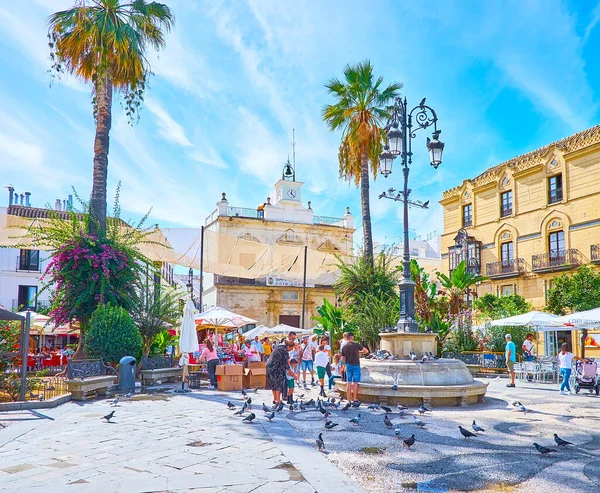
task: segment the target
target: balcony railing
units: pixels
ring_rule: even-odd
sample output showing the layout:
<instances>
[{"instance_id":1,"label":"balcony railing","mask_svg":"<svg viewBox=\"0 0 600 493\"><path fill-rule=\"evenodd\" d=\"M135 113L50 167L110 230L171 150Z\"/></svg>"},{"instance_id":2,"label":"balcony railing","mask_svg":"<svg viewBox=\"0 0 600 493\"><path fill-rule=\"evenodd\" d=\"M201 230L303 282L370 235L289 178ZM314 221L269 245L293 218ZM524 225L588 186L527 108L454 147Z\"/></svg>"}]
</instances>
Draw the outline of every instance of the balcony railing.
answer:
<instances>
[{"instance_id":1,"label":"balcony railing","mask_svg":"<svg viewBox=\"0 0 600 493\"><path fill-rule=\"evenodd\" d=\"M525 260L521 258L514 258L516 259L505 260L488 263L486 265L486 275L491 278L498 278L515 277L520 275L525 272Z\"/></svg>"},{"instance_id":2,"label":"balcony railing","mask_svg":"<svg viewBox=\"0 0 600 493\"><path fill-rule=\"evenodd\" d=\"M29 256L18 256L16 262L16 271L40 272L40 268L39 255L37 258Z\"/></svg>"},{"instance_id":3,"label":"balcony railing","mask_svg":"<svg viewBox=\"0 0 600 493\"><path fill-rule=\"evenodd\" d=\"M337 225L343 222L343 218L333 217L314 215L314 224L335 225Z\"/></svg>"},{"instance_id":4,"label":"balcony railing","mask_svg":"<svg viewBox=\"0 0 600 493\"><path fill-rule=\"evenodd\" d=\"M547 253L535 255L532 256L532 270L539 272L551 271L568 270L581 265L585 263L584 258L580 251L577 249L565 249L561 250L558 250Z\"/></svg>"},{"instance_id":5,"label":"balcony railing","mask_svg":"<svg viewBox=\"0 0 600 493\"><path fill-rule=\"evenodd\" d=\"M227 216L234 217L259 218L257 209L237 207L227 207Z\"/></svg>"},{"instance_id":6,"label":"balcony railing","mask_svg":"<svg viewBox=\"0 0 600 493\"><path fill-rule=\"evenodd\" d=\"M600 244L595 244L597 245L591 245L590 250L590 258L592 263L600 263Z\"/></svg>"}]
</instances>

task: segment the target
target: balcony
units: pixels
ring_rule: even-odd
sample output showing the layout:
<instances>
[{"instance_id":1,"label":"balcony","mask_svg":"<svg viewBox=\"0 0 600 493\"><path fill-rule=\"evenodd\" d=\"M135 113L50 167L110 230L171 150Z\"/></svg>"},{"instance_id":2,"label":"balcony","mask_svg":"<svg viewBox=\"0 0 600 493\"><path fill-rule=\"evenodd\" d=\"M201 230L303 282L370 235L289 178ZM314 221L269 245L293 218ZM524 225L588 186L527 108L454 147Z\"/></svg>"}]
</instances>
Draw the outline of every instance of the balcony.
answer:
<instances>
[{"instance_id":1,"label":"balcony","mask_svg":"<svg viewBox=\"0 0 600 493\"><path fill-rule=\"evenodd\" d=\"M493 279L498 279L514 277L518 277L525 272L525 260L521 258L514 258L516 259L505 260L488 263L486 265L486 276Z\"/></svg>"},{"instance_id":2,"label":"balcony","mask_svg":"<svg viewBox=\"0 0 600 493\"><path fill-rule=\"evenodd\" d=\"M597 245L591 245L590 248L590 259L592 263L596 264L600 264L600 244L595 244Z\"/></svg>"},{"instance_id":3,"label":"balcony","mask_svg":"<svg viewBox=\"0 0 600 493\"><path fill-rule=\"evenodd\" d=\"M344 218L324 216L314 215L314 224L333 225L339 226L343 226L344 220Z\"/></svg>"},{"instance_id":4,"label":"balcony","mask_svg":"<svg viewBox=\"0 0 600 493\"><path fill-rule=\"evenodd\" d=\"M532 257L532 270L539 273L560 271L573 269L582 265L585 263L584 257L578 249L564 249L542 254L534 255Z\"/></svg>"}]
</instances>

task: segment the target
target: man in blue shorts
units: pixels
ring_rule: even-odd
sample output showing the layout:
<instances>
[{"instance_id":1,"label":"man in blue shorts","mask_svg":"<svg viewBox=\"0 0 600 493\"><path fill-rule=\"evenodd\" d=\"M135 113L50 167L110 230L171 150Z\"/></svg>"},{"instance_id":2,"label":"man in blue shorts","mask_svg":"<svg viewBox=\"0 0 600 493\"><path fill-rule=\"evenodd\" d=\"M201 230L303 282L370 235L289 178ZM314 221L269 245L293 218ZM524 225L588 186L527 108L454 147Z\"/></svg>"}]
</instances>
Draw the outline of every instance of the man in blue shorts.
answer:
<instances>
[{"instance_id":1,"label":"man in blue shorts","mask_svg":"<svg viewBox=\"0 0 600 493\"><path fill-rule=\"evenodd\" d=\"M346 362L347 400L351 402L357 399L358 391L358 384L361 378L360 357L361 354L367 354L368 350L358 343L354 341L354 334L348 333L347 338L347 342L341 350L341 359Z\"/></svg>"}]
</instances>

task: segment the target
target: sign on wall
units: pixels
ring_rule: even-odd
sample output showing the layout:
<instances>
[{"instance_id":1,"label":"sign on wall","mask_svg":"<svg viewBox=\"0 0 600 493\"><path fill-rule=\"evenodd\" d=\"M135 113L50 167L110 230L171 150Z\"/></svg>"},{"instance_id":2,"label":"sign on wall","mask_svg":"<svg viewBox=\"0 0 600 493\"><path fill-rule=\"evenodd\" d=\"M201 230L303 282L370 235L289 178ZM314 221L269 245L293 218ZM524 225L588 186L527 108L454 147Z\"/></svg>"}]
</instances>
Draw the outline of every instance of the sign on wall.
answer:
<instances>
[{"instance_id":1,"label":"sign on wall","mask_svg":"<svg viewBox=\"0 0 600 493\"><path fill-rule=\"evenodd\" d=\"M289 287L302 287L303 285L302 281L292 280L288 280L284 278L273 276L266 276L266 286ZM314 285L306 283L306 287L314 287Z\"/></svg>"}]
</instances>

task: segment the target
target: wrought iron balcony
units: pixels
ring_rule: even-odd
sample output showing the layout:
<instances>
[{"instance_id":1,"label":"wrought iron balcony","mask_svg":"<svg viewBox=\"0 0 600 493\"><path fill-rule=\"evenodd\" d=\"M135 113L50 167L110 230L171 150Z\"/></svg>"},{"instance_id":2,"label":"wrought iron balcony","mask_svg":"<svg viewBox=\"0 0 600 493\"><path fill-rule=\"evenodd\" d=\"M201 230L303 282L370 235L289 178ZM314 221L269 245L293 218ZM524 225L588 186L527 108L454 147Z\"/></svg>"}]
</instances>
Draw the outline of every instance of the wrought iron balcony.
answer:
<instances>
[{"instance_id":1,"label":"wrought iron balcony","mask_svg":"<svg viewBox=\"0 0 600 493\"><path fill-rule=\"evenodd\" d=\"M505 260L494 262L486 263L486 275L491 278L503 278L516 277L525 272L525 260L521 258L514 258L516 259Z\"/></svg>"},{"instance_id":2,"label":"wrought iron balcony","mask_svg":"<svg viewBox=\"0 0 600 493\"><path fill-rule=\"evenodd\" d=\"M590 256L591 262L596 264L600 264L600 244L590 245Z\"/></svg>"},{"instance_id":3,"label":"wrought iron balcony","mask_svg":"<svg viewBox=\"0 0 600 493\"><path fill-rule=\"evenodd\" d=\"M561 250L558 250L547 253L534 255L532 257L532 270L536 272L549 272L572 269L585 263L584 257L578 249L565 249Z\"/></svg>"}]
</instances>

